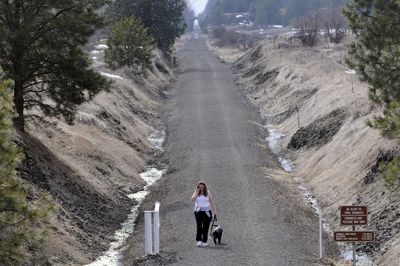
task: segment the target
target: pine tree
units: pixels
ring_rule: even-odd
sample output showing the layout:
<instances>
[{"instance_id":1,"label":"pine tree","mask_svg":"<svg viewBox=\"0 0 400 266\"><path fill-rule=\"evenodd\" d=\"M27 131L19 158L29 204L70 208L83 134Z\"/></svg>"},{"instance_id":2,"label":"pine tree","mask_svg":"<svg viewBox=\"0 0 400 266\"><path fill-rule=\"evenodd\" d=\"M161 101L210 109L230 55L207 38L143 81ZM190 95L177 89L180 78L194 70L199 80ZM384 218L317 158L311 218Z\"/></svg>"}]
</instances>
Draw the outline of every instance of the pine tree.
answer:
<instances>
[{"instance_id":1,"label":"pine tree","mask_svg":"<svg viewBox=\"0 0 400 266\"><path fill-rule=\"evenodd\" d=\"M385 136L400 137L400 128L397 124L396 120L398 119L400 96L400 36L398 33L400 30L400 2L395 0L357 0L348 4L345 10L345 14L349 21L349 25L356 37L355 41L350 47L348 64L352 67L356 69L360 76L361 80L369 83L370 93L370 98L373 104L384 107L385 110L383 116L375 118L373 125L381 129Z\"/></svg>"},{"instance_id":2,"label":"pine tree","mask_svg":"<svg viewBox=\"0 0 400 266\"><path fill-rule=\"evenodd\" d=\"M12 122L13 109L11 89L12 82L0 80L0 265L24 265L28 263L32 263L35 259L31 257L29 253L33 250L37 250L40 245L42 240L40 234L36 228L37 221L46 216L49 209L44 210L34 209L27 203L25 192L19 181L15 178L17 166L23 157L21 152L11 140L14 133ZM2 72L0 68L0 78L2 77Z\"/></svg>"},{"instance_id":3,"label":"pine tree","mask_svg":"<svg viewBox=\"0 0 400 266\"><path fill-rule=\"evenodd\" d=\"M165 51L169 51L177 38L179 38L184 32L186 26L184 22L183 13L186 7L185 0L138 0L134 1L128 0L116 0L111 6L108 13L111 20L115 22L128 17L134 16L139 18L147 30L149 34L154 40L158 48L159 48Z\"/></svg>"},{"instance_id":4,"label":"pine tree","mask_svg":"<svg viewBox=\"0 0 400 266\"><path fill-rule=\"evenodd\" d=\"M130 17L121 20L115 24L111 33L108 37L107 44L108 48L105 52L105 62L113 69L115 69L124 66L132 67L136 73L144 73L145 69L151 65L152 51L154 48L153 39L147 34L147 30L143 26L139 18Z\"/></svg>"},{"instance_id":5,"label":"pine tree","mask_svg":"<svg viewBox=\"0 0 400 266\"><path fill-rule=\"evenodd\" d=\"M100 91L108 88L109 84L104 77L92 70L88 57L81 49L88 39L96 30L104 25L104 21L98 14L96 10L104 5L106 0L38 0L34 1L14 0L0 1L0 66L4 69L6 76L14 81L14 103L18 115L14 120L15 128L24 131L25 118L42 118L37 111L26 114L26 110L36 110L47 116L54 117L63 117L72 124L77 105L89 100Z\"/></svg>"},{"instance_id":6,"label":"pine tree","mask_svg":"<svg viewBox=\"0 0 400 266\"><path fill-rule=\"evenodd\" d=\"M214 6L210 15L210 23L213 25L222 25L224 22L224 12L223 5L221 0L217 0L214 5Z\"/></svg>"},{"instance_id":7,"label":"pine tree","mask_svg":"<svg viewBox=\"0 0 400 266\"><path fill-rule=\"evenodd\" d=\"M349 25L356 37L355 41L350 47L348 63L350 67L355 68L361 80L369 83L369 94L372 104L383 108L383 113L370 121L370 125L381 130L382 135L399 139L400 137L400 26L400 2L397 0L353 0L347 6L344 12L349 21ZM396 165L400 160L397 158L392 164L388 166L386 173L388 177L398 176L400 167Z\"/></svg>"}]
</instances>

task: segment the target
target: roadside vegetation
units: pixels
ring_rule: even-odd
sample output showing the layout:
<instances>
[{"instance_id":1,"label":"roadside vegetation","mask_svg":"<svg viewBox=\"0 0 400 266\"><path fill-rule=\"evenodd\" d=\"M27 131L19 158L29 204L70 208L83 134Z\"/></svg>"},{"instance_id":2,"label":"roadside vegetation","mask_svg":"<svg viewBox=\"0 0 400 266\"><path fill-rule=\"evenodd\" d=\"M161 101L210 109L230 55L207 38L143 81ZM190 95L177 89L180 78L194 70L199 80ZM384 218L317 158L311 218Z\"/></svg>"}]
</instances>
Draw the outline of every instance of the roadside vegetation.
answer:
<instances>
[{"instance_id":1,"label":"roadside vegetation","mask_svg":"<svg viewBox=\"0 0 400 266\"><path fill-rule=\"evenodd\" d=\"M241 49L245 49L254 47L255 43L260 39L250 35L242 33L239 33L232 30L227 29L224 27L218 27L212 30L212 34L213 38L217 40L216 45L220 47L227 46L229 46Z\"/></svg>"},{"instance_id":2,"label":"roadside vegetation","mask_svg":"<svg viewBox=\"0 0 400 266\"><path fill-rule=\"evenodd\" d=\"M334 8L322 10L316 13L310 14L304 17L297 19L294 24L296 30L295 37L300 41L303 46L311 47L317 45L321 38L324 38L328 41L332 43L338 44L342 42L346 36L346 32L348 27L347 22L340 8Z\"/></svg>"}]
</instances>

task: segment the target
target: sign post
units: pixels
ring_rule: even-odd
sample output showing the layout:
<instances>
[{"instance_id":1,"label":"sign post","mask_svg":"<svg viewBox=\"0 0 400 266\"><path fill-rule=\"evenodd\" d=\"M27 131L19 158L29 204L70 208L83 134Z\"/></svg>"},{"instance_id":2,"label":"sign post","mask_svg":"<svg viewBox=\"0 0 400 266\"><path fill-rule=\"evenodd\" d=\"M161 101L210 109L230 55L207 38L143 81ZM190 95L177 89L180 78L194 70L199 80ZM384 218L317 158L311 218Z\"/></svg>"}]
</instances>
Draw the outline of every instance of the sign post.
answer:
<instances>
[{"instance_id":1,"label":"sign post","mask_svg":"<svg viewBox=\"0 0 400 266\"><path fill-rule=\"evenodd\" d=\"M356 266L356 242L354 242L352 243L353 249L353 266ZM352 227L353 232L357 231L356 230L354 224Z\"/></svg>"},{"instance_id":2,"label":"sign post","mask_svg":"<svg viewBox=\"0 0 400 266\"><path fill-rule=\"evenodd\" d=\"M351 242L353 247L353 266L357 265L356 264L356 242L371 242L375 241L375 231L356 231L356 226L364 225L368 225L368 211L367 206L358 206L352 205L350 206L341 206L340 211L340 222L342 226L352 226L352 231L334 231L334 240L338 242Z\"/></svg>"},{"instance_id":3,"label":"sign post","mask_svg":"<svg viewBox=\"0 0 400 266\"><path fill-rule=\"evenodd\" d=\"M319 236L320 250L320 254L319 255L321 261L323 258L323 233L322 216L322 212L320 209L319 214Z\"/></svg>"}]
</instances>

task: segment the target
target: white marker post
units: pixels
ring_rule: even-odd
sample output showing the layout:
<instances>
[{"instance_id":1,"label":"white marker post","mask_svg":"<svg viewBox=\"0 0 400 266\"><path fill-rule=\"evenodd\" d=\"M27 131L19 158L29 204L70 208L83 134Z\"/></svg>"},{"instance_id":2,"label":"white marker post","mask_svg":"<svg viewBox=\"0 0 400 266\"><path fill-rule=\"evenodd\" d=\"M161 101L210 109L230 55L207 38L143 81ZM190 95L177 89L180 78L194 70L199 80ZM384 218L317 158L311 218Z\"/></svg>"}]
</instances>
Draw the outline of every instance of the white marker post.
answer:
<instances>
[{"instance_id":1,"label":"white marker post","mask_svg":"<svg viewBox=\"0 0 400 266\"><path fill-rule=\"evenodd\" d=\"M148 255L153 254L152 245L153 247L152 238L152 211L146 211L144 212L145 216L145 254Z\"/></svg>"},{"instance_id":2,"label":"white marker post","mask_svg":"<svg viewBox=\"0 0 400 266\"><path fill-rule=\"evenodd\" d=\"M154 237L154 254L159 254L160 250L160 239L159 235L160 227L159 218L159 214L160 202L156 202L155 205L155 209L153 215Z\"/></svg>"},{"instance_id":3,"label":"white marker post","mask_svg":"<svg viewBox=\"0 0 400 266\"><path fill-rule=\"evenodd\" d=\"M356 73L357 72L353 69L350 69L345 72L345 73L350 75L351 77L352 92L354 92L354 82L353 77Z\"/></svg>"},{"instance_id":4,"label":"white marker post","mask_svg":"<svg viewBox=\"0 0 400 266\"><path fill-rule=\"evenodd\" d=\"M160 250L160 246L159 231L160 225L159 216L160 202L156 202L154 211L144 211L145 217L145 254L148 255L159 254ZM154 245L154 250L153 247L153 243Z\"/></svg>"},{"instance_id":5,"label":"white marker post","mask_svg":"<svg viewBox=\"0 0 400 266\"><path fill-rule=\"evenodd\" d=\"M323 258L323 229L322 216L322 212L320 209L319 214L319 243L320 248L319 257L321 261Z\"/></svg>"}]
</instances>

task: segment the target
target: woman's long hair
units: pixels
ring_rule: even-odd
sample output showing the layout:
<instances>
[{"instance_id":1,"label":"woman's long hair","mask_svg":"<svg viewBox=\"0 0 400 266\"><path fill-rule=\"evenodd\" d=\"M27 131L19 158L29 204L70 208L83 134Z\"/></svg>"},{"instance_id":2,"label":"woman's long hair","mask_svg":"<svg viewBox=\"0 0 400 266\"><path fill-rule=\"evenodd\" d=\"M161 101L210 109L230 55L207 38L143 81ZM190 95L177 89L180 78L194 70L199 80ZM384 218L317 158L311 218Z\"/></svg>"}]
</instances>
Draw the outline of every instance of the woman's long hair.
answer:
<instances>
[{"instance_id":1,"label":"woman's long hair","mask_svg":"<svg viewBox=\"0 0 400 266\"><path fill-rule=\"evenodd\" d=\"M203 191L203 195L206 196L208 195L208 191L207 186L205 183L206 182L201 181L199 183L198 181L197 187L198 189L200 185L203 185L204 187Z\"/></svg>"}]
</instances>

